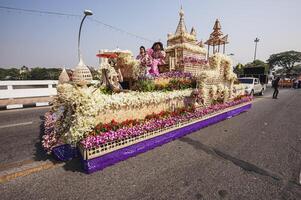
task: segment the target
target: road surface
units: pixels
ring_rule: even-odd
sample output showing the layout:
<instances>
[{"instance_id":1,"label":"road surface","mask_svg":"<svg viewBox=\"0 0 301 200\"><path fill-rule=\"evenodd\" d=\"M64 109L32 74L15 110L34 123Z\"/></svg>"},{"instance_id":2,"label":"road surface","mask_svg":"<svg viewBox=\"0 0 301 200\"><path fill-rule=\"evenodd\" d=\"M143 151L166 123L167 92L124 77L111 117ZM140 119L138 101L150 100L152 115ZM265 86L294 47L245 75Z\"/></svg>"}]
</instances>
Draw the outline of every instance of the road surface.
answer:
<instances>
[{"instance_id":1,"label":"road surface","mask_svg":"<svg viewBox=\"0 0 301 200\"><path fill-rule=\"evenodd\" d=\"M301 166L301 90L286 89L288 90L280 90L279 99L275 100L271 98L271 91L267 92L265 96L256 98L250 111L206 128L147 152L90 175L83 173L78 160L70 161L47 170L43 170L26 176L15 178L0 185L1 199L111 199L115 200L122 199L271 199L301 199L301 187L299 182ZM20 117L15 122L13 110L4 116L0 111L1 126L13 123L23 123L32 121L34 123L0 129L1 143L1 162L10 162L30 158L38 160L48 158L39 153L35 156L31 153L40 152L38 143L39 135L39 120L36 115L40 115L47 110L33 109L23 115L21 110L16 112ZM8 156L3 151L7 151L4 147L19 149ZM19 143L20 147L13 146ZM20 150L20 155L16 154ZM16 158L11 158L12 154Z\"/></svg>"}]
</instances>

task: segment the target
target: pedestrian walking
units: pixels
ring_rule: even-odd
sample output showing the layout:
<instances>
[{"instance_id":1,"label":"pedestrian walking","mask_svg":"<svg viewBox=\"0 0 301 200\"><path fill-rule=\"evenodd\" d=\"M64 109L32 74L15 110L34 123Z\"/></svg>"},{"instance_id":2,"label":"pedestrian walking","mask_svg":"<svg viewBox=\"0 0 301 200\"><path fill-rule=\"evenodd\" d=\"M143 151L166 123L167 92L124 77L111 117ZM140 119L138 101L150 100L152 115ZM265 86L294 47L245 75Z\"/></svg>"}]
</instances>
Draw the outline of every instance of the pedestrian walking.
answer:
<instances>
[{"instance_id":1,"label":"pedestrian walking","mask_svg":"<svg viewBox=\"0 0 301 200\"><path fill-rule=\"evenodd\" d=\"M278 89L279 85L280 77L277 77L274 81L273 79L272 86L274 88L273 99L277 99L279 91Z\"/></svg>"}]
</instances>

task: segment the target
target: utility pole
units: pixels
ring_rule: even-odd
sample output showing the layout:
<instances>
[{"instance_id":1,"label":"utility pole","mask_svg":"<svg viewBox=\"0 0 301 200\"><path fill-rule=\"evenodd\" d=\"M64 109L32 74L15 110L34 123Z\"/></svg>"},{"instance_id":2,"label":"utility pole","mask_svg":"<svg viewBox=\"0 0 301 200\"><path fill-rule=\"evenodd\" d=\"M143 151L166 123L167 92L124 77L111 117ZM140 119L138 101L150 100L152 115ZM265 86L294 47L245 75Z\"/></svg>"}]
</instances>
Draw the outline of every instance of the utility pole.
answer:
<instances>
[{"instance_id":1,"label":"utility pole","mask_svg":"<svg viewBox=\"0 0 301 200\"><path fill-rule=\"evenodd\" d=\"M259 38L256 37L254 41L255 43L255 47L254 58L254 62L256 60L257 46L258 41L259 43Z\"/></svg>"}]
</instances>

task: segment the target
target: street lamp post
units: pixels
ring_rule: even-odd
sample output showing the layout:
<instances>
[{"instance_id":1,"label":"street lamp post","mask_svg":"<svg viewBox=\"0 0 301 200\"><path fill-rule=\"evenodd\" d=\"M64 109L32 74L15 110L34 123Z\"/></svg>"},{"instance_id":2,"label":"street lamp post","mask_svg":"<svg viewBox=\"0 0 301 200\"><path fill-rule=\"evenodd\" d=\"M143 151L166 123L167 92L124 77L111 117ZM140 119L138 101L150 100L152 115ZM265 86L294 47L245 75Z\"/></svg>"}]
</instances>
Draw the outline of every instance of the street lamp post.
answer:
<instances>
[{"instance_id":1,"label":"street lamp post","mask_svg":"<svg viewBox=\"0 0 301 200\"><path fill-rule=\"evenodd\" d=\"M255 47L254 58L254 62L256 60L257 46L258 41L259 43L259 38L256 37L254 41L255 43Z\"/></svg>"},{"instance_id":2,"label":"street lamp post","mask_svg":"<svg viewBox=\"0 0 301 200\"><path fill-rule=\"evenodd\" d=\"M92 11L90 10L84 10L84 14L85 14L80 24L79 32L78 37L78 55L79 61L81 60L81 56L80 45L80 39L82 26L84 21L87 16L89 16L93 15Z\"/></svg>"},{"instance_id":3,"label":"street lamp post","mask_svg":"<svg viewBox=\"0 0 301 200\"><path fill-rule=\"evenodd\" d=\"M81 85L83 86L90 83L93 79L92 75L88 67L85 65L83 60L82 57L80 49L80 39L82 26L84 21L86 17L91 15L93 14L92 11L88 10L85 10L83 19L81 20L78 37L78 56L79 62L77 66L76 66L72 75L72 81L79 85Z\"/></svg>"}]
</instances>

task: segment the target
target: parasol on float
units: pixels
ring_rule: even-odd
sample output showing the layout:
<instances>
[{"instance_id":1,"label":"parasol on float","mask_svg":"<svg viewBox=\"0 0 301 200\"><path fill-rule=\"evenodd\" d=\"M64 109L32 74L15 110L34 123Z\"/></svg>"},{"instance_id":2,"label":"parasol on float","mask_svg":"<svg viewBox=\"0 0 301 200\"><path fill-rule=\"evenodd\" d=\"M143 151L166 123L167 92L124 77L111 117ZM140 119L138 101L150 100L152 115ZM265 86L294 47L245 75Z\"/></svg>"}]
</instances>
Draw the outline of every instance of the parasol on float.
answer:
<instances>
[{"instance_id":1,"label":"parasol on float","mask_svg":"<svg viewBox=\"0 0 301 200\"><path fill-rule=\"evenodd\" d=\"M101 53L96 55L97 57L106 58L116 58L119 56L115 53Z\"/></svg>"}]
</instances>

